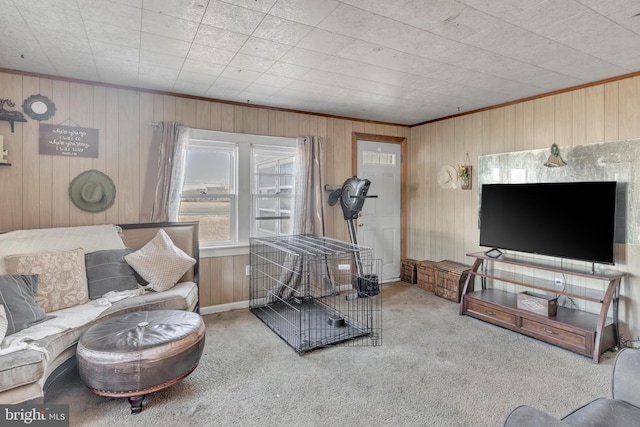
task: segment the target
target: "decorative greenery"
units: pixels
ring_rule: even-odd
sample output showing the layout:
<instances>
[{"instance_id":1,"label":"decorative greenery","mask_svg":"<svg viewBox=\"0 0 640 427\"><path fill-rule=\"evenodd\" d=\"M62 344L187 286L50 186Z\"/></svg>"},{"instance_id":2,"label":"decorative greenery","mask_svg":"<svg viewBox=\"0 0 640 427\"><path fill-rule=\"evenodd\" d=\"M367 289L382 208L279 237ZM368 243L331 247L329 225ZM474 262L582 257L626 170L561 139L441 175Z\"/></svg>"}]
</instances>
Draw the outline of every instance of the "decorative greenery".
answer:
<instances>
[{"instance_id":1,"label":"decorative greenery","mask_svg":"<svg viewBox=\"0 0 640 427\"><path fill-rule=\"evenodd\" d=\"M458 177L463 178L468 178L469 174L469 170L468 167L469 166L459 165L457 171Z\"/></svg>"}]
</instances>

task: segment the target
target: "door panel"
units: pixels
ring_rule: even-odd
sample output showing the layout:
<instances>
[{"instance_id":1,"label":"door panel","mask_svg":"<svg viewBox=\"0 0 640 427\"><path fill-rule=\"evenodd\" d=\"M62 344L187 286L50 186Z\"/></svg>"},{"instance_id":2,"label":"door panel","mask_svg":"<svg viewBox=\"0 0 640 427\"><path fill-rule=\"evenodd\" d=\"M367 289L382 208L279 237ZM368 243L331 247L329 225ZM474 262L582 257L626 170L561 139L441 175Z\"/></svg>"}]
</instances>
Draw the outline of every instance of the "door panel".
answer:
<instances>
[{"instance_id":1,"label":"door panel","mask_svg":"<svg viewBox=\"0 0 640 427\"><path fill-rule=\"evenodd\" d=\"M393 264L396 253L393 247L393 245L385 244L384 243L382 253L382 258L383 264L388 265ZM395 230L392 228L386 228L382 230L383 240L385 242L392 242L395 240L396 236Z\"/></svg>"},{"instance_id":2,"label":"door panel","mask_svg":"<svg viewBox=\"0 0 640 427\"><path fill-rule=\"evenodd\" d=\"M357 177L369 179L371 183L368 194L379 196L375 198L368 198L365 202L357 223L358 240L361 244L372 248L374 259L382 259L382 272L381 281L393 280L400 277L401 262L400 257L401 199L401 148L400 144L358 140Z\"/></svg>"}]
</instances>

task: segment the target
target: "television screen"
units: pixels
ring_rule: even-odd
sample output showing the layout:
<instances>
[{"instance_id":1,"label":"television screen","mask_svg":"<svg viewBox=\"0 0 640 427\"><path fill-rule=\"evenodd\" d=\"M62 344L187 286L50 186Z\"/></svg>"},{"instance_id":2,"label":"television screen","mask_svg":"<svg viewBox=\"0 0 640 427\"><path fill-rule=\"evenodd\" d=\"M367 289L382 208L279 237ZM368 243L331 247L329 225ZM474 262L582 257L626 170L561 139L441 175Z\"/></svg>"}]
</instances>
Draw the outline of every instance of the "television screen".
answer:
<instances>
[{"instance_id":1,"label":"television screen","mask_svg":"<svg viewBox=\"0 0 640 427\"><path fill-rule=\"evenodd\" d=\"M480 228L480 246L608 264L614 264L614 241L616 193L616 182L584 182L509 184L486 184L481 187Z\"/></svg>"}]
</instances>

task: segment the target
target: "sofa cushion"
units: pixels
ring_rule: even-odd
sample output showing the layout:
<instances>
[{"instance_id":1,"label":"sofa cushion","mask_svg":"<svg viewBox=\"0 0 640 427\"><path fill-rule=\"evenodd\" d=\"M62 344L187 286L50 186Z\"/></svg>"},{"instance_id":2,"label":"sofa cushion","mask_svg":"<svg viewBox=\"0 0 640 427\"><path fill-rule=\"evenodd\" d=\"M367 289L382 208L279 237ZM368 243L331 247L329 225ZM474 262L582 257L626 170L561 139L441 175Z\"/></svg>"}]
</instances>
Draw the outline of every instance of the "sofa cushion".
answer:
<instances>
[{"instance_id":1,"label":"sofa cushion","mask_svg":"<svg viewBox=\"0 0 640 427\"><path fill-rule=\"evenodd\" d=\"M110 225L101 225L66 227L43 229L17 230L0 234L0 274L6 274L4 258L11 255L33 253L65 251L83 247L85 253L109 249L122 249L126 247L118 233L122 230L117 225Z\"/></svg>"},{"instance_id":2,"label":"sofa cushion","mask_svg":"<svg viewBox=\"0 0 640 427\"><path fill-rule=\"evenodd\" d=\"M49 312L88 302L88 290L84 256L84 252L81 248L68 251L31 254L13 255L5 258L6 269L11 274L38 274L38 288L35 299L45 312Z\"/></svg>"},{"instance_id":3,"label":"sofa cushion","mask_svg":"<svg viewBox=\"0 0 640 427\"><path fill-rule=\"evenodd\" d=\"M619 400L623 400L635 406L640 407L640 350L627 347L621 349L616 356L613 367L615 374L612 380L612 398Z\"/></svg>"},{"instance_id":4,"label":"sofa cushion","mask_svg":"<svg viewBox=\"0 0 640 427\"><path fill-rule=\"evenodd\" d=\"M46 320L46 315L42 308L37 304L35 298L38 285L37 275L0 275L0 302L4 307L7 323L6 335L10 335L28 327Z\"/></svg>"},{"instance_id":5,"label":"sofa cushion","mask_svg":"<svg viewBox=\"0 0 640 427\"><path fill-rule=\"evenodd\" d=\"M536 408L526 405L521 405L513 410L507 417L502 427L565 427L569 425L555 418L551 414Z\"/></svg>"},{"instance_id":6,"label":"sofa cushion","mask_svg":"<svg viewBox=\"0 0 640 427\"><path fill-rule=\"evenodd\" d=\"M149 288L159 292L167 290L174 286L184 273L196 263L196 260L188 255L173 243L171 239L164 230L160 229L152 240L138 250L125 256L127 263L144 279L149 283Z\"/></svg>"},{"instance_id":7,"label":"sofa cushion","mask_svg":"<svg viewBox=\"0 0 640 427\"><path fill-rule=\"evenodd\" d=\"M89 299L96 299L101 297L106 293L112 291L120 291L137 289L138 285L135 275L135 271L131 267L125 260L124 256L136 250L128 247L127 249L109 250L104 250L91 253L85 254L85 262L88 285Z\"/></svg>"},{"instance_id":8,"label":"sofa cushion","mask_svg":"<svg viewBox=\"0 0 640 427\"><path fill-rule=\"evenodd\" d=\"M571 426L590 427L629 426L637 425L640 414L640 408L636 407L625 401L605 398L599 398L577 409L562 419L563 422Z\"/></svg>"},{"instance_id":9,"label":"sofa cushion","mask_svg":"<svg viewBox=\"0 0 640 427\"><path fill-rule=\"evenodd\" d=\"M180 282L168 290L163 292L148 292L143 295L124 299L115 303L98 317L103 318L111 315L115 313L121 313L139 310L172 310L170 309L193 311L197 307L198 301L198 286L193 282L190 281L186 282Z\"/></svg>"},{"instance_id":10,"label":"sofa cushion","mask_svg":"<svg viewBox=\"0 0 640 427\"><path fill-rule=\"evenodd\" d=\"M24 385L33 383L40 380L44 375L46 367L46 357L43 352L34 350L22 350L17 352L7 354L0 356L0 392L13 389ZM14 403L12 402L5 402L3 398L1 403Z\"/></svg>"}]
</instances>

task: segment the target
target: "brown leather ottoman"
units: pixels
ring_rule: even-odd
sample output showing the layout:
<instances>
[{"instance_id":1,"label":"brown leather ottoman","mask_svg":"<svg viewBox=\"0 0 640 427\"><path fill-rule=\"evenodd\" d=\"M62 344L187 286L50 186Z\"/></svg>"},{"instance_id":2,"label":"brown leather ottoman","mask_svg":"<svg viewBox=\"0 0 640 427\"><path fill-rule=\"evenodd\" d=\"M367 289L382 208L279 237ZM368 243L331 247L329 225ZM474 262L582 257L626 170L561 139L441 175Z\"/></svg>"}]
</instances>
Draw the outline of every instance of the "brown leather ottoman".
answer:
<instances>
[{"instance_id":1,"label":"brown leather ottoman","mask_svg":"<svg viewBox=\"0 0 640 427\"><path fill-rule=\"evenodd\" d=\"M131 406L131 413L140 413L144 395L171 386L191 373L196 367L202 354L205 340L205 326L201 317L198 313L176 310L158 310L127 313L107 319L89 328L80 338L76 352L80 377L94 394L110 397L127 397Z\"/></svg>"}]
</instances>

